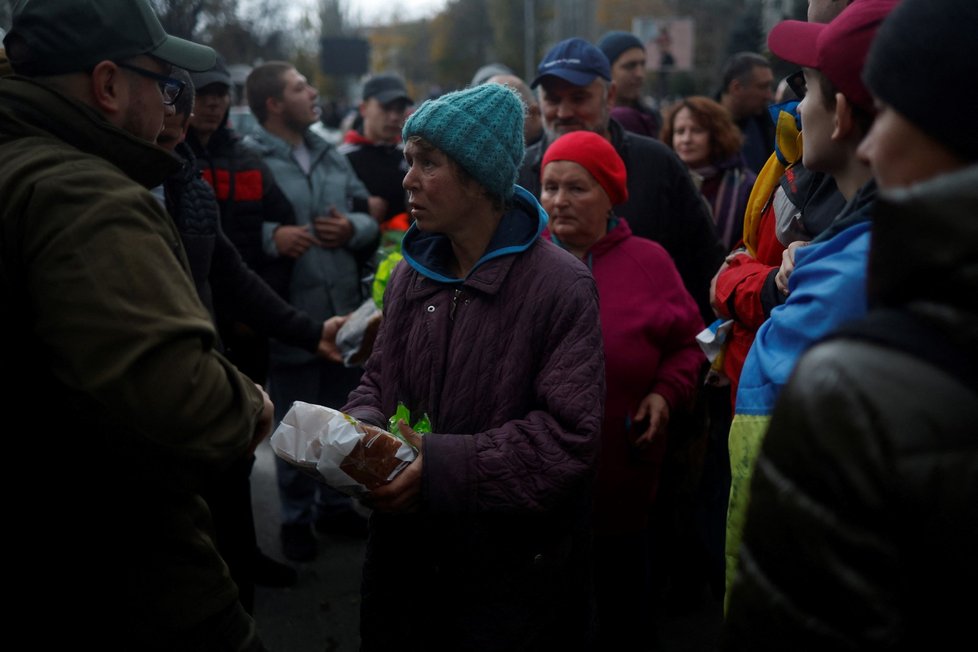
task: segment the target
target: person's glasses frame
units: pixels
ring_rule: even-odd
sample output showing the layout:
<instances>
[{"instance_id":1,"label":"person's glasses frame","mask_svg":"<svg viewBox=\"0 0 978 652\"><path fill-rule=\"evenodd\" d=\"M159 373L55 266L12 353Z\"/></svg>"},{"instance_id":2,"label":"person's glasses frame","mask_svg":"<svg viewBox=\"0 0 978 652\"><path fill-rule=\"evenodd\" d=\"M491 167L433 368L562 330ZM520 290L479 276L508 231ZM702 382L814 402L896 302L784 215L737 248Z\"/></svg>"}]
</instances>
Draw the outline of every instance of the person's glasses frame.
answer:
<instances>
[{"instance_id":1,"label":"person's glasses frame","mask_svg":"<svg viewBox=\"0 0 978 652\"><path fill-rule=\"evenodd\" d=\"M158 84L162 94L164 106L173 106L184 90L186 85L183 81L177 80L125 62L115 62L117 66L129 70L147 78L155 80Z\"/></svg>"},{"instance_id":2,"label":"person's glasses frame","mask_svg":"<svg viewBox=\"0 0 978 652\"><path fill-rule=\"evenodd\" d=\"M799 69L799 70L787 76L785 79L787 85L796 96L799 101L805 98L807 90L807 85L805 79L803 70Z\"/></svg>"}]
</instances>

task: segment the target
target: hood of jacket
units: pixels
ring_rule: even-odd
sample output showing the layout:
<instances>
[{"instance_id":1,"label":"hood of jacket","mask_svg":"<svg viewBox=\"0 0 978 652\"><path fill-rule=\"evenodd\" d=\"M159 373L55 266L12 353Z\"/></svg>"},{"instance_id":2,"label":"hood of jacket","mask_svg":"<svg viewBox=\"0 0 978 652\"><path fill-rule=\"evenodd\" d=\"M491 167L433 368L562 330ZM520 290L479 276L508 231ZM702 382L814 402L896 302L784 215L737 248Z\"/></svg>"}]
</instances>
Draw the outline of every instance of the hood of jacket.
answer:
<instances>
[{"instance_id":1,"label":"hood of jacket","mask_svg":"<svg viewBox=\"0 0 978 652\"><path fill-rule=\"evenodd\" d=\"M978 294L978 164L907 188L887 190L881 193L874 218L869 264L869 298L871 305L893 307L931 305L929 312L942 312L947 319L969 319L972 345L977 343L978 304L975 299Z\"/></svg>"},{"instance_id":2,"label":"hood of jacket","mask_svg":"<svg viewBox=\"0 0 978 652\"><path fill-rule=\"evenodd\" d=\"M546 227L547 215L535 197L517 185L512 202L506 211L484 254L474 265L467 278L472 278L484 264L492 260L524 251L534 243ZM425 233L413 223L402 240L402 252L407 263L421 275L440 283L462 285L467 279L454 278L448 270L451 251L451 243L446 235L438 233Z\"/></svg>"},{"instance_id":3,"label":"hood of jacket","mask_svg":"<svg viewBox=\"0 0 978 652\"><path fill-rule=\"evenodd\" d=\"M846 204L838 215L825 230L813 239L812 243L824 242L831 239L839 233L846 230L852 226L870 220L878 193L878 185L874 178L866 182Z\"/></svg>"},{"instance_id":4,"label":"hood of jacket","mask_svg":"<svg viewBox=\"0 0 978 652\"><path fill-rule=\"evenodd\" d=\"M120 168L129 177L147 189L159 186L166 178L180 169L180 161L155 144L141 139L110 123L97 111L51 88L24 77L13 76L0 80L0 141L31 137L46 138L54 137L82 151L104 159Z\"/></svg>"},{"instance_id":5,"label":"hood of jacket","mask_svg":"<svg viewBox=\"0 0 978 652\"><path fill-rule=\"evenodd\" d=\"M241 140L243 136L230 127L230 106L225 114L221 124L208 140L206 146L201 142L195 129L191 125L185 141L193 150L196 156L200 157L209 158L208 154L227 151L234 142Z\"/></svg>"}]
</instances>

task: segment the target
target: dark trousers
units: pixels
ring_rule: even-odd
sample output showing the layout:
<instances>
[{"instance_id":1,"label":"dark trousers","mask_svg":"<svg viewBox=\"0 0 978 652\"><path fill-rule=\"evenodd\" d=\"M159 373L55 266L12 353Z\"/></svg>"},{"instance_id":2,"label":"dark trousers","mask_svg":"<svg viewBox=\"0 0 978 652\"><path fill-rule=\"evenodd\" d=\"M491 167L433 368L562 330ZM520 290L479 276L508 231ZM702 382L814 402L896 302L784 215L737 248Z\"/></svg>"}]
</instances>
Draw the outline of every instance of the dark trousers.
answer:
<instances>
[{"instance_id":1,"label":"dark trousers","mask_svg":"<svg viewBox=\"0 0 978 652\"><path fill-rule=\"evenodd\" d=\"M232 578L238 587L240 603L249 614L253 612L255 586L254 579L254 564L258 554L258 550L252 506L250 476L255 459L253 455L237 460L200 493L210 508L215 529L217 549L228 566Z\"/></svg>"},{"instance_id":2,"label":"dark trousers","mask_svg":"<svg viewBox=\"0 0 978 652\"><path fill-rule=\"evenodd\" d=\"M616 535L595 535L594 542L595 593L598 619L598 643L595 650L653 650L655 635L650 577L648 531Z\"/></svg>"}]
</instances>

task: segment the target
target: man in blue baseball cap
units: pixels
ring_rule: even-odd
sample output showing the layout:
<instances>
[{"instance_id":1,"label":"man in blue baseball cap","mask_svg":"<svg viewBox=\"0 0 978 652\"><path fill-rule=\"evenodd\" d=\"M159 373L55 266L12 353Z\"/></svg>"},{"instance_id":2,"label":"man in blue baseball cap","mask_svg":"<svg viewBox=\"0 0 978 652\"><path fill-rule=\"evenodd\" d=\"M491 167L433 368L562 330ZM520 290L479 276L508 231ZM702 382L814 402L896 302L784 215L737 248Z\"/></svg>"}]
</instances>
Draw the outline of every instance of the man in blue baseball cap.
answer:
<instances>
[{"instance_id":1,"label":"man in blue baseball cap","mask_svg":"<svg viewBox=\"0 0 978 652\"><path fill-rule=\"evenodd\" d=\"M595 132L609 141L625 164L627 175L627 201L613 208L615 215L626 220L631 233L659 242L672 256L688 291L696 301L706 324L716 319L709 305L709 281L724 258L710 213L691 181L687 169L670 148L656 140L627 131L609 115L617 92L607 57L598 47L580 38L570 38L555 45L542 60L531 86L538 88L545 129L543 140L528 148L518 182L539 197L541 186L541 162L549 145L564 134L581 130ZM635 628L629 623L646 618L643 608L653 591L638 568L631 577L624 577L610 566L624 549L644 548L643 539L650 535L651 527L621 532L617 523L595 530L596 598L599 622L600 649L623 649L635 644ZM672 433L690 441L700 437L687 410L677 408L669 420ZM660 543L673 533L656 532ZM628 525L646 521L644 513Z\"/></svg>"},{"instance_id":2,"label":"man in blue baseball cap","mask_svg":"<svg viewBox=\"0 0 978 652\"><path fill-rule=\"evenodd\" d=\"M687 289L697 302L705 321L709 323L715 318L709 304L709 281L723 260L723 252L708 209L693 185L685 166L668 147L653 139L628 132L609 115L617 93L608 59L600 49L580 38L571 38L560 42L549 51L540 63L531 87L538 89L545 130L544 138L527 149L518 183L539 198L541 162L548 145L562 134L578 130L593 131L609 140L625 163L628 174L628 201L615 208L615 214L627 219L631 229L636 235L657 241L672 255Z\"/></svg>"},{"instance_id":3,"label":"man in blue baseball cap","mask_svg":"<svg viewBox=\"0 0 978 652\"><path fill-rule=\"evenodd\" d=\"M0 287L4 308L0 365L14 382L4 399L26 425L6 439L8 460L32 472L8 483L11 525L5 584L17 597L7 616L36 649L62 649L93 646L101 650L264 650L215 544L210 512L198 493L205 482L235 460L250 453L271 429L272 406L266 394L215 350L216 332L193 287L185 252L172 220L149 191L179 169L179 161L153 143L184 87L171 73L171 65L201 71L215 64L213 49L167 35L146 0L30 0L18 3L4 45L16 75L0 78Z\"/></svg>"}]
</instances>

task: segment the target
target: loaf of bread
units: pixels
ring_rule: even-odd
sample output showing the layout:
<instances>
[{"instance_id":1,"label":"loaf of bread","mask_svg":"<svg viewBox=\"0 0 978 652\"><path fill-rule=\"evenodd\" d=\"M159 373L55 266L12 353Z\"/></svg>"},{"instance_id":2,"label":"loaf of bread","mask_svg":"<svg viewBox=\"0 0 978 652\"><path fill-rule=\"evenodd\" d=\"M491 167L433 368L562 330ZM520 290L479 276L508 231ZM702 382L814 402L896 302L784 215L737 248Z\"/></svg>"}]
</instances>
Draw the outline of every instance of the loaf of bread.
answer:
<instances>
[{"instance_id":1,"label":"loaf of bread","mask_svg":"<svg viewBox=\"0 0 978 652\"><path fill-rule=\"evenodd\" d=\"M373 490L393 479L409 462L399 459L396 454L404 443L389 432L364 424L357 424L364 431L363 435L339 465L340 469L369 490Z\"/></svg>"},{"instance_id":2,"label":"loaf of bread","mask_svg":"<svg viewBox=\"0 0 978 652\"><path fill-rule=\"evenodd\" d=\"M271 445L277 456L300 468L316 472L330 486L348 495L359 496L389 482L416 458L416 451L396 436L380 428L360 422L348 414L323 406L296 401L282 420L271 438Z\"/></svg>"}]
</instances>

